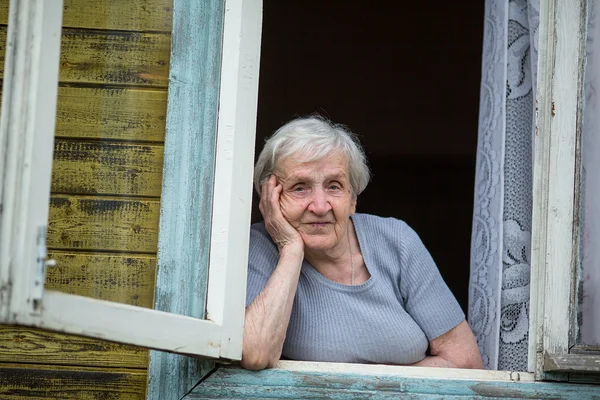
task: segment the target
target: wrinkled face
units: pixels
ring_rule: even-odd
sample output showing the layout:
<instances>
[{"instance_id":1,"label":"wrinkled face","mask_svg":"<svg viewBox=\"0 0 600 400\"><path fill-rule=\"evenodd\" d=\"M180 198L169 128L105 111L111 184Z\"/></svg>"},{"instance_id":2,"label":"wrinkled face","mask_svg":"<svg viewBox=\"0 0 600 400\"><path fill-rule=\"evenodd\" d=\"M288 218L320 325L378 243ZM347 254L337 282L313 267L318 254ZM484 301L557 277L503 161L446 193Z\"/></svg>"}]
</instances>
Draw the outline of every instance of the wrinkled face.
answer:
<instances>
[{"instance_id":1,"label":"wrinkled face","mask_svg":"<svg viewBox=\"0 0 600 400\"><path fill-rule=\"evenodd\" d=\"M347 239L347 232L350 215L355 212L356 201L353 197L349 181L348 162L346 157L336 152L320 160L305 162L300 161L292 155L279 162L275 173L279 182L284 187L280 197L282 214L299 233L302 237L306 248L310 250L331 250Z\"/></svg>"}]
</instances>

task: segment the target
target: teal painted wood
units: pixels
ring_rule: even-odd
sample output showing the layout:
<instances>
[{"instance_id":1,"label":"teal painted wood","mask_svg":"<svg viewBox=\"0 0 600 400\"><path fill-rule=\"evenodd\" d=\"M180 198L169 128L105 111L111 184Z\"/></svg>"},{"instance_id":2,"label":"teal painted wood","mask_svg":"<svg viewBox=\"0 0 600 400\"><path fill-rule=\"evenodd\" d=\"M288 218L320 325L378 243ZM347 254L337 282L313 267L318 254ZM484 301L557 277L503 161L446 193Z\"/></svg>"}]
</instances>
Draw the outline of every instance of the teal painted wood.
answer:
<instances>
[{"instance_id":1,"label":"teal painted wood","mask_svg":"<svg viewBox=\"0 0 600 400\"><path fill-rule=\"evenodd\" d=\"M224 12L224 0L174 0L173 24L162 192L161 197L160 228L158 248L158 268L154 309L201 318L205 317L211 223L212 200L220 79ZM147 398L161 400L180 399L214 367L214 363L184 356L152 351L150 357Z\"/></svg>"},{"instance_id":2,"label":"teal painted wood","mask_svg":"<svg viewBox=\"0 0 600 400\"><path fill-rule=\"evenodd\" d=\"M193 390L185 399L321 399L344 400L367 399L421 399L450 398L471 399L477 398L552 399L575 399L579 400L600 399L600 386L542 382L507 382L428 378L415 378L396 376L359 375L350 373L301 372L276 369L255 372L233 367L221 367Z\"/></svg>"}]
</instances>

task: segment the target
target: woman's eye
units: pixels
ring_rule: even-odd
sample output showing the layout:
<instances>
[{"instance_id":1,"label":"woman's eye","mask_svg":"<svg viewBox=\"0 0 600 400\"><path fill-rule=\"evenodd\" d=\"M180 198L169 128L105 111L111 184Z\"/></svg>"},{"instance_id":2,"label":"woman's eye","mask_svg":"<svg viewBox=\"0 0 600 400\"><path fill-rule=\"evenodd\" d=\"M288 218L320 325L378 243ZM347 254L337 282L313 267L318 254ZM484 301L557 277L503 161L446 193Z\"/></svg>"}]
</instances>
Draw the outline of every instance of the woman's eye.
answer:
<instances>
[{"instance_id":1,"label":"woman's eye","mask_svg":"<svg viewBox=\"0 0 600 400\"><path fill-rule=\"evenodd\" d=\"M301 192L305 190L305 188L300 186L298 186L294 188L293 191L297 192Z\"/></svg>"},{"instance_id":2,"label":"woman's eye","mask_svg":"<svg viewBox=\"0 0 600 400\"><path fill-rule=\"evenodd\" d=\"M339 190L341 189L339 185L335 184L331 184L330 186L329 184L329 189L332 190Z\"/></svg>"}]
</instances>

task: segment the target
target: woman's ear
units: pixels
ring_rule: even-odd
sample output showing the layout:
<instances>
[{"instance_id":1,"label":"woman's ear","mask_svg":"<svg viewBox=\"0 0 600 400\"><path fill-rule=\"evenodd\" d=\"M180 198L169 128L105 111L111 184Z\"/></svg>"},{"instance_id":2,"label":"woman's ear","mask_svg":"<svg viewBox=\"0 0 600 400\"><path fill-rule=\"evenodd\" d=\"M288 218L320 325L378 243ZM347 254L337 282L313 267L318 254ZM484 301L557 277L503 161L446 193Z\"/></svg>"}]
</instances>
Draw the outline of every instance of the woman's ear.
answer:
<instances>
[{"instance_id":1,"label":"woman's ear","mask_svg":"<svg viewBox=\"0 0 600 400\"><path fill-rule=\"evenodd\" d=\"M355 214L356 210L357 201L356 197L353 196L352 203L351 201L350 213L351 215Z\"/></svg>"}]
</instances>

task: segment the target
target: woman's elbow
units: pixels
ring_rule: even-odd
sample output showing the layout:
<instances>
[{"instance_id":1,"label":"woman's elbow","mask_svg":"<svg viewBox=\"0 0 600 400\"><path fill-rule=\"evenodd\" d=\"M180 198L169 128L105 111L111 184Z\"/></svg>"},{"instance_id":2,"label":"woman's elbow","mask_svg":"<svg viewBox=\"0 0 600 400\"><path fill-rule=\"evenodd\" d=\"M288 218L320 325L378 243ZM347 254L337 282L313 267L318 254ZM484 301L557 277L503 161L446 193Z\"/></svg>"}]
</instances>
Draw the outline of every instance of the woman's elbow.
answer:
<instances>
[{"instance_id":1,"label":"woman's elbow","mask_svg":"<svg viewBox=\"0 0 600 400\"><path fill-rule=\"evenodd\" d=\"M261 370L267 368L268 363L266 363L264 359L257 358L243 357L240 363L240 364L242 368L250 370Z\"/></svg>"},{"instance_id":2,"label":"woman's elbow","mask_svg":"<svg viewBox=\"0 0 600 400\"><path fill-rule=\"evenodd\" d=\"M255 326L252 321L246 320L246 327L244 331L244 342L242 350L242 359L239 364L244 368L256 371L263 369L274 367L281 356L281 349L278 353L275 348L269 345L273 340L273 338L253 328Z\"/></svg>"},{"instance_id":3,"label":"woman's elbow","mask_svg":"<svg viewBox=\"0 0 600 400\"><path fill-rule=\"evenodd\" d=\"M268 344L268 339L263 337L258 337L251 335L247 332L245 332L242 354L242 358L240 362L241 367L250 370L260 370L274 367L281 355L281 352L276 353L275 349L271 348Z\"/></svg>"},{"instance_id":4,"label":"woman's elbow","mask_svg":"<svg viewBox=\"0 0 600 400\"><path fill-rule=\"evenodd\" d=\"M268 354L268 352L260 349L253 348L252 350L248 350L244 349L242 354L242 358L240 363L241 367L250 370L261 370L274 367L279 359L279 356L275 357Z\"/></svg>"},{"instance_id":5,"label":"woman's elbow","mask_svg":"<svg viewBox=\"0 0 600 400\"><path fill-rule=\"evenodd\" d=\"M475 346L473 347L461 347L453 348L452 351L440 352L437 355L444 359L449 363L451 368L470 369L483 369L483 362L478 348Z\"/></svg>"},{"instance_id":6,"label":"woman's elbow","mask_svg":"<svg viewBox=\"0 0 600 400\"><path fill-rule=\"evenodd\" d=\"M483 362L478 348L473 349L462 354L462 357L460 357L460 360L457 360L456 365L457 368L470 369L483 369Z\"/></svg>"},{"instance_id":7,"label":"woman's elbow","mask_svg":"<svg viewBox=\"0 0 600 400\"><path fill-rule=\"evenodd\" d=\"M480 354L478 350L475 355L474 353L471 357L469 357L466 363L467 366L464 368L475 369L483 369L483 362Z\"/></svg>"}]
</instances>

